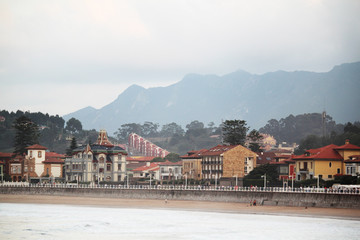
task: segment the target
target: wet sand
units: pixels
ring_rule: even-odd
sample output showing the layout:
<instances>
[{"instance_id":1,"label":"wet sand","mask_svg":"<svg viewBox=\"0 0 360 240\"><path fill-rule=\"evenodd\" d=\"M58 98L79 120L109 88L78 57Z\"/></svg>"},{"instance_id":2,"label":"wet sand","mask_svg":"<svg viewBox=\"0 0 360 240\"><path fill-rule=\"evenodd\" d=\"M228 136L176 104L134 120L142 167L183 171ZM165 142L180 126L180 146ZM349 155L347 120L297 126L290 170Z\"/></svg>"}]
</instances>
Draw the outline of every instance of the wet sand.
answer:
<instances>
[{"instance_id":1,"label":"wet sand","mask_svg":"<svg viewBox=\"0 0 360 240\"><path fill-rule=\"evenodd\" d=\"M319 208L309 207L308 208L302 207L267 206L252 206L243 203L221 202L193 201L160 200L142 199L128 199L106 198L91 198L85 197L63 196L29 195L16 195L0 194L0 203L18 203L41 204L51 204L74 205L83 206L106 207L127 208L179 210L192 211L205 211L226 213L249 214L258 214L275 215L292 216L319 217L334 218L360 220L360 209Z\"/></svg>"}]
</instances>

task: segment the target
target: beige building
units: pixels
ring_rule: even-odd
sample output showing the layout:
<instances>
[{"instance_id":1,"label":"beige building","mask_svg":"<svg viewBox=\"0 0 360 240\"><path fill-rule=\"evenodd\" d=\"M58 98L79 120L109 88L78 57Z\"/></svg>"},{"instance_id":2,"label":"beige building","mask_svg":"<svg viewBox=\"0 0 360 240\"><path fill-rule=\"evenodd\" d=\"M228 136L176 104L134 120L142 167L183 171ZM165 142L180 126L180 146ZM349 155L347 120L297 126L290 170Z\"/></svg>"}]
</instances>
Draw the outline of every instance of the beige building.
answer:
<instances>
[{"instance_id":1,"label":"beige building","mask_svg":"<svg viewBox=\"0 0 360 240\"><path fill-rule=\"evenodd\" d=\"M246 148L240 145L233 146L219 145L202 153L202 169L203 179L208 180L212 179L231 178L242 178L252 171L256 166L256 160L257 154Z\"/></svg>"},{"instance_id":2,"label":"beige building","mask_svg":"<svg viewBox=\"0 0 360 240\"><path fill-rule=\"evenodd\" d=\"M208 151L205 149L201 149L203 150L193 151L189 151L187 155L185 155L181 156L182 161L183 165L183 176L186 176L187 179L201 180L202 178L202 167L201 163L202 159L202 153Z\"/></svg>"}]
</instances>

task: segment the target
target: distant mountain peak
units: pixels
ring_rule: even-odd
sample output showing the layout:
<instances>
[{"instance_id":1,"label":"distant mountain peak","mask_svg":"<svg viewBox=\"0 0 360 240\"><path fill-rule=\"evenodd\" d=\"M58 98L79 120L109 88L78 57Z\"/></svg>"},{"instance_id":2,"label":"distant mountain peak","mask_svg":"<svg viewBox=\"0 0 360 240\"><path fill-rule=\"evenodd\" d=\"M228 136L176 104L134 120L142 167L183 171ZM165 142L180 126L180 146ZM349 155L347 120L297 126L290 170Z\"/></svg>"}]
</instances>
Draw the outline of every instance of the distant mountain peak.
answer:
<instances>
[{"instance_id":1,"label":"distant mountain peak","mask_svg":"<svg viewBox=\"0 0 360 240\"><path fill-rule=\"evenodd\" d=\"M326 111L332 116L335 121L342 123L360 121L360 112L353 109L360 109L360 97L358 93L360 77L360 62L345 64L334 67L331 71L324 73L297 71L290 72L280 71L258 75L241 70L223 76L196 74L188 74L180 81L167 87L145 88L135 84L131 86L121 93L115 101L98 110L88 107L64 116L65 121L74 116L81 121L84 129L95 129L106 128L110 133L116 131L122 124L131 123L142 123L146 121L162 124L175 122L184 126L192 121L197 120L206 123L213 122L217 124L226 119L243 119L247 121L249 127L257 129L265 125L266 121L273 118L277 119L290 114L301 114L309 112L322 112L324 108L324 99L326 99Z\"/></svg>"}]
</instances>

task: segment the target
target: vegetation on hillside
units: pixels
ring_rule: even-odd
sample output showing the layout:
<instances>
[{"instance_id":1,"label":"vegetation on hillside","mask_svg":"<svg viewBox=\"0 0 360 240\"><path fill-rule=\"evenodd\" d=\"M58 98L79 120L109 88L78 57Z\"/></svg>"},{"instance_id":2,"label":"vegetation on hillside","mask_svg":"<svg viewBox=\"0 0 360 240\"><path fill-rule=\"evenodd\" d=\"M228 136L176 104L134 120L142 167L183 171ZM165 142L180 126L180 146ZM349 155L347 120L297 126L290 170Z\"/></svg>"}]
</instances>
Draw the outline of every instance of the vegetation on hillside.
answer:
<instances>
[{"instance_id":1,"label":"vegetation on hillside","mask_svg":"<svg viewBox=\"0 0 360 240\"><path fill-rule=\"evenodd\" d=\"M309 113L295 116L291 115L285 118L281 118L280 120L273 119L269 120L267 124L263 127L259 129L259 132L269 134L273 136L278 142L298 143L309 135L324 136L322 135L328 136L334 133L338 134L343 132L344 124L337 124L333 120L331 116L327 115L326 114L325 121L323 121L323 115L319 113Z\"/></svg>"}]
</instances>

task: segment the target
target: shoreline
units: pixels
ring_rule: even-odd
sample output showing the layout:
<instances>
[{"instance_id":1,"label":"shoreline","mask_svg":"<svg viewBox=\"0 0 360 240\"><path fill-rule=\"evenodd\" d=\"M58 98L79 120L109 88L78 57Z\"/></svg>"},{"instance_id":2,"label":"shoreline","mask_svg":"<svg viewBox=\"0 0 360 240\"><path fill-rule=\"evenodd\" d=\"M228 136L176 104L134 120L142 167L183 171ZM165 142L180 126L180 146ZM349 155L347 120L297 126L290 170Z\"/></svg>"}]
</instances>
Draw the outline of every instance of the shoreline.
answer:
<instances>
[{"instance_id":1,"label":"shoreline","mask_svg":"<svg viewBox=\"0 0 360 240\"><path fill-rule=\"evenodd\" d=\"M141 209L175 210L184 211L193 211L214 212L240 214L253 214L272 215L283 216L308 217L329 218L355 220L360 221L360 209L321 208L311 207L297 207L275 206L249 206L249 204L232 202L217 202L203 201L169 200L166 202L165 200L143 199L131 199L109 198L80 197L76 196L60 196L38 195L26 195L0 194L0 203L12 203L35 204L44 204L67 205L77 206L98 207L130 208Z\"/></svg>"}]
</instances>

